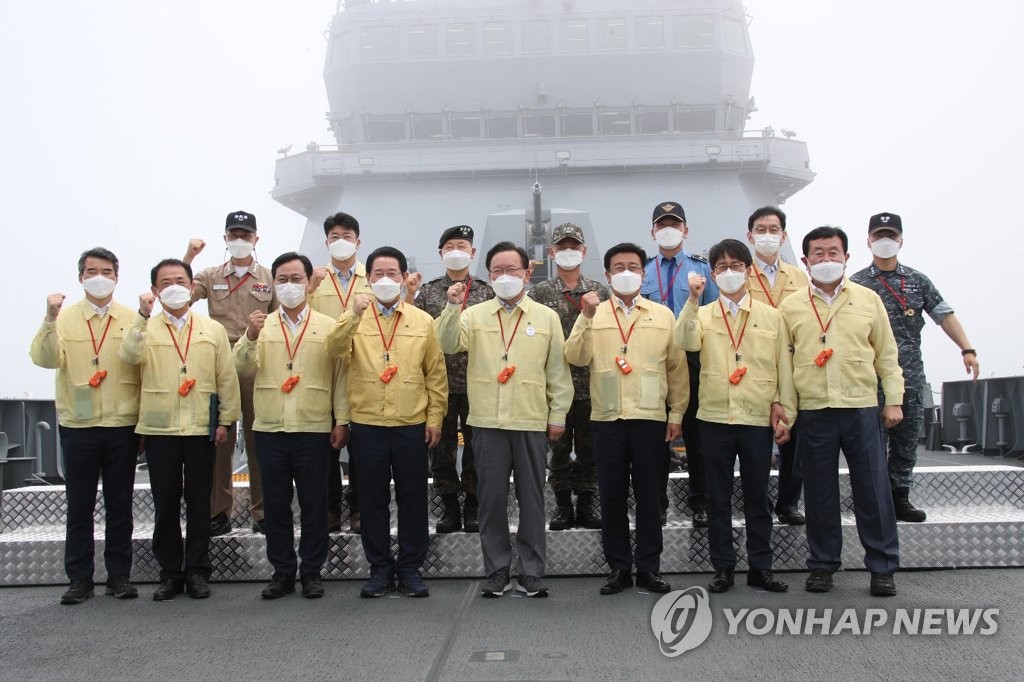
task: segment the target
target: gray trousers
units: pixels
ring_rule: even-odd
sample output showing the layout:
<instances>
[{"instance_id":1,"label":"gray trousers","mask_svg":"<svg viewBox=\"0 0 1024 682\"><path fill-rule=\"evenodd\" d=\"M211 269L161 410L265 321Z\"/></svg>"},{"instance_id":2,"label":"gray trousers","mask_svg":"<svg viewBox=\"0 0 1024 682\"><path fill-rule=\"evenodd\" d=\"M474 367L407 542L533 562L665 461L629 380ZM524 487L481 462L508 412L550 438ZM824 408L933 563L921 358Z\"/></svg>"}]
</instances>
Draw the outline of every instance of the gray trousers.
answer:
<instances>
[{"instance_id":1,"label":"gray trousers","mask_svg":"<svg viewBox=\"0 0 1024 682\"><path fill-rule=\"evenodd\" d=\"M546 526L544 491L547 455L547 438L545 432L521 431L473 427L473 448L476 456L477 492L479 507L480 538L485 571L488 576L503 568L510 568L512 553L510 537L508 499L510 473L514 476L515 490L519 508L519 522L517 534L518 574L541 577L545 574L546 550Z\"/></svg>"}]
</instances>

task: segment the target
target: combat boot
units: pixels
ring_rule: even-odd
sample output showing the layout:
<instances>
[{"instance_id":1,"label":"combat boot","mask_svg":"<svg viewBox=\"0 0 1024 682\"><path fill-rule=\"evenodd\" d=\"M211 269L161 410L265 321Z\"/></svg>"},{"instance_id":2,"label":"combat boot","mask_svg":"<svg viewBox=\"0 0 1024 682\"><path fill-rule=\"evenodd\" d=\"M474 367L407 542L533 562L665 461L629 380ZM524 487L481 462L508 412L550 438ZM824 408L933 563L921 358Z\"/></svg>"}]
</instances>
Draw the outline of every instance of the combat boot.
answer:
<instances>
[{"instance_id":1,"label":"combat boot","mask_svg":"<svg viewBox=\"0 0 1024 682\"><path fill-rule=\"evenodd\" d=\"M594 493L591 490L579 493L577 502L576 513L576 522L579 527L590 529L601 529L601 519Z\"/></svg>"},{"instance_id":2,"label":"combat boot","mask_svg":"<svg viewBox=\"0 0 1024 682\"><path fill-rule=\"evenodd\" d=\"M571 491L566 490L555 492L557 506L554 514L549 523L549 530L558 531L572 528L575 522Z\"/></svg>"},{"instance_id":3,"label":"combat boot","mask_svg":"<svg viewBox=\"0 0 1024 682\"><path fill-rule=\"evenodd\" d=\"M460 531L462 526L458 495L454 493L442 494L443 512L436 526L436 533L450 533Z\"/></svg>"},{"instance_id":4,"label":"combat boot","mask_svg":"<svg viewBox=\"0 0 1024 682\"><path fill-rule=\"evenodd\" d=\"M911 522L921 522L925 521L927 517L926 512L913 506L909 499L909 488L894 488L892 492L896 518L900 521Z\"/></svg>"},{"instance_id":5,"label":"combat boot","mask_svg":"<svg viewBox=\"0 0 1024 682\"><path fill-rule=\"evenodd\" d=\"M467 492L463 513L464 527L465 532L470 533L479 533L479 521L478 519L479 505L476 495Z\"/></svg>"}]
</instances>

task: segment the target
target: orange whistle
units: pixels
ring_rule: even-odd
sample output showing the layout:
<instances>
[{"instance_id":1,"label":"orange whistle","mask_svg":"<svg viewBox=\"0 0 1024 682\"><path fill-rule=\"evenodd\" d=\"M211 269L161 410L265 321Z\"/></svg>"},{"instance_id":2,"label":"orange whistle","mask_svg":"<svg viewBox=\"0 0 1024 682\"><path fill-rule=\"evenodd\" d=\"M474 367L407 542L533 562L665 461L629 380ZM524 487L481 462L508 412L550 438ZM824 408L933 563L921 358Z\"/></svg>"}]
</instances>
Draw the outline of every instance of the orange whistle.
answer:
<instances>
[{"instance_id":1,"label":"orange whistle","mask_svg":"<svg viewBox=\"0 0 1024 682\"><path fill-rule=\"evenodd\" d=\"M100 386L107 375L107 370L99 370L92 376L88 383L93 387L96 388Z\"/></svg>"},{"instance_id":2,"label":"orange whistle","mask_svg":"<svg viewBox=\"0 0 1024 682\"><path fill-rule=\"evenodd\" d=\"M299 376L291 376L281 385L281 390L286 393L290 393L292 391L299 381Z\"/></svg>"},{"instance_id":3,"label":"orange whistle","mask_svg":"<svg viewBox=\"0 0 1024 682\"><path fill-rule=\"evenodd\" d=\"M516 368L512 365L504 368L499 374L497 378L498 382L504 385L514 373Z\"/></svg>"},{"instance_id":4,"label":"orange whistle","mask_svg":"<svg viewBox=\"0 0 1024 682\"><path fill-rule=\"evenodd\" d=\"M615 362L619 367L623 374L629 374L632 370L631 366L625 357L615 357Z\"/></svg>"},{"instance_id":5,"label":"orange whistle","mask_svg":"<svg viewBox=\"0 0 1024 682\"><path fill-rule=\"evenodd\" d=\"M833 354L833 349L829 348L830 349L825 349L819 353L814 362L817 366L822 367L829 361Z\"/></svg>"},{"instance_id":6,"label":"orange whistle","mask_svg":"<svg viewBox=\"0 0 1024 682\"><path fill-rule=\"evenodd\" d=\"M398 365L390 365L384 369L379 378L383 383L388 384L398 372Z\"/></svg>"},{"instance_id":7,"label":"orange whistle","mask_svg":"<svg viewBox=\"0 0 1024 682\"><path fill-rule=\"evenodd\" d=\"M732 374L729 379L730 383L734 385L738 385L746 373L748 369L745 367L738 367Z\"/></svg>"},{"instance_id":8,"label":"orange whistle","mask_svg":"<svg viewBox=\"0 0 1024 682\"><path fill-rule=\"evenodd\" d=\"M178 391L181 396L187 396L196 384L196 379L186 379L179 387Z\"/></svg>"}]
</instances>

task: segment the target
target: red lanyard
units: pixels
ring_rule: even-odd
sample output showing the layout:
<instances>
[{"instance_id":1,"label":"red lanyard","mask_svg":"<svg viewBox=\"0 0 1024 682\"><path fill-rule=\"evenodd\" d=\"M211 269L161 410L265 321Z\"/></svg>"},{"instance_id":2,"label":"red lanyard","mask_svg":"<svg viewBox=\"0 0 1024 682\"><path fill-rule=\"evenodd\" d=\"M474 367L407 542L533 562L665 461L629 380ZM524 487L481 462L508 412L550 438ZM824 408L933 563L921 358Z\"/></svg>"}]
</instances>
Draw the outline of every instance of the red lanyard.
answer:
<instances>
[{"instance_id":1,"label":"red lanyard","mask_svg":"<svg viewBox=\"0 0 1024 682\"><path fill-rule=\"evenodd\" d=\"M186 360L189 352L191 340L194 319L189 315L189 329L184 354L182 352L176 338L176 332L172 329L172 325L170 323L166 323L169 332L178 355L182 362L182 373L186 373L187 369L186 368L187 365Z\"/></svg>"},{"instance_id":2,"label":"red lanyard","mask_svg":"<svg viewBox=\"0 0 1024 682\"><path fill-rule=\"evenodd\" d=\"M337 283L337 275L334 273L329 273L329 275L338 297L342 305L343 310L347 310L349 299L350 301L354 288L355 280L358 275L353 273L349 283L347 295L343 297Z\"/></svg>"},{"instance_id":3,"label":"red lanyard","mask_svg":"<svg viewBox=\"0 0 1024 682\"><path fill-rule=\"evenodd\" d=\"M510 338L506 344L506 340L500 310L497 311L499 326L501 333L504 350L503 360L507 361L510 348L515 339L515 335L517 331L524 314L524 310L520 309L519 316Z\"/></svg>"},{"instance_id":4,"label":"red lanyard","mask_svg":"<svg viewBox=\"0 0 1024 682\"><path fill-rule=\"evenodd\" d=\"M472 277L468 276L465 284L466 288L461 308L464 311L466 307L472 284Z\"/></svg>"},{"instance_id":5,"label":"red lanyard","mask_svg":"<svg viewBox=\"0 0 1024 682\"><path fill-rule=\"evenodd\" d=\"M582 295L579 300L575 300L570 296L568 292L562 292L564 297L571 303L576 306L581 313L583 309L582 302Z\"/></svg>"},{"instance_id":6,"label":"red lanyard","mask_svg":"<svg viewBox=\"0 0 1024 682\"><path fill-rule=\"evenodd\" d=\"M877 278L901 306L905 312L907 309L907 299L905 295L902 297L884 280L882 274L878 274ZM905 278L901 276L900 278L901 286L900 291L905 294Z\"/></svg>"},{"instance_id":7,"label":"red lanyard","mask_svg":"<svg viewBox=\"0 0 1024 682\"><path fill-rule=\"evenodd\" d=\"M767 276L762 273L758 267L757 278L759 283L763 291L766 296L769 303L773 308L777 308L777 307L768 289L766 288L762 277L767 278ZM778 276L778 271L776 276Z\"/></svg>"},{"instance_id":8,"label":"red lanyard","mask_svg":"<svg viewBox=\"0 0 1024 682\"><path fill-rule=\"evenodd\" d=\"M822 332L821 341L825 344L826 333L831 324L832 319L830 318L827 324L823 324L813 299L813 295L809 286L808 290L809 300Z\"/></svg>"},{"instance_id":9,"label":"red lanyard","mask_svg":"<svg viewBox=\"0 0 1024 682\"><path fill-rule=\"evenodd\" d=\"M736 355L736 361L739 362L741 358L739 351L741 344L745 334L745 330L750 317L749 312L745 317L738 339L734 338L732 330L728 320L728 316L722 303L721 298L719 298L719 305L723 316L723 320L725 324L731 343Z\"/></svg>"},{"instance_id":10,"label":"red lanyard","mask_svg":"<svg viewBox=\"0 0 1024 682\"><path fill-rule=\"evenodd\" d=\"M113 318L108 316L108 321L104 329L102 336L98 345L97 345L94 333L91 324L91 320L87 320L87 324L89 331L94 352L93 364L98 366L99 360L99 354L108 332Z\"/></svg>"},{"instance_id":11,"label":"red lanyard","mask_svg":"<svg viewBox=\"0 0 1024 682\"><path fill-rule=\"evenodd\" d=\"M307 312L305 323L296 341L294 349L291 348L289 342L287 334L285 330L285 324L281 325L282 334L283 336L289 361L286 367L290 370L292 369L294 357L296 355L309 323L311 315Z\"/></svg>"},{"instance_id":12,"label":"red lanyard","mask_svg":"<svg viewBox=\"0 0 1024 682\"><path fill-rule=\"evenodd\" d=\"M674 282L681 270L681 264L676 263L676 270L669 281L667 290L663 288L662 279L660 269L661 263L656 261L656 272L658 280L661 302L667 305L668 294L671 293Z\"/></svg>"},{"instance_id":13,"label":"red lanyard","mask_svg":"<svg viewBox=\"0 0 1024 682\"><path fill-rule=\"evenodd\" d=\"M622 351L623 355L627 352L629 339L630 339L636 324L639 320L639 314L634 320L627 333L624 332L618 315L617 309L611 300L609 300L609 304L613 312L613 315L617 324L620 335L623 342Z\"/></svg>"},{"instance_id":14,"label":"red lanyard","mask_svg":"<svg viewBox=\"0 0 1024 682\"><path fill-rule=\"evenodd\" d=\"M376 302L372 303L375 320L377 324L381 340L385 350L384 359L386 362L390 361L390 348L392 347L399 323L401 312L395 310L395 322L391 334L390 339L386 340L377 310Z\"/></svg>"},{"instance_id":15,"label":"red lanyard","mask_svg":"<svg viewBox=\"0 0 1024 682\"><path fill-rule=\"evenodd\" d=\"M232 294L245 284L244 283L252 276L251 270L242 277L237 285L232 288L228 289L228 296ZM225 277L225 283L230 287L230 283L226 274ZM225 270L227 265L225 264Z\"/></svg>"}]
</instances>

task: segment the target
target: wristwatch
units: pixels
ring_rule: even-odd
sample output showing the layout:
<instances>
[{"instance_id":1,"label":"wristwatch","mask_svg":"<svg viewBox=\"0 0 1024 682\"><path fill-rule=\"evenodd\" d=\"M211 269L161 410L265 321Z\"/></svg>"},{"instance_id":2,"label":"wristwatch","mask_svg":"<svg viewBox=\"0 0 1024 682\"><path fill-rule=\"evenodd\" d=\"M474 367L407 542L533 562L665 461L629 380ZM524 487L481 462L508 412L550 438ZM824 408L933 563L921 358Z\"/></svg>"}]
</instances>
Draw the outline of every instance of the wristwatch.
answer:
<instances>
[{"instance_id":1,"label":"wristwatch","mask_svg":"<svg viewBox=\"0 0 1024 682\"><path fill-rule=\"evenodd\" d=\"M967 348L969 349L964 349L961 351L961 355L964 356L971 354L977 356L977 354L976 350L972 348Z\"/></svg>"}]
</instances>

